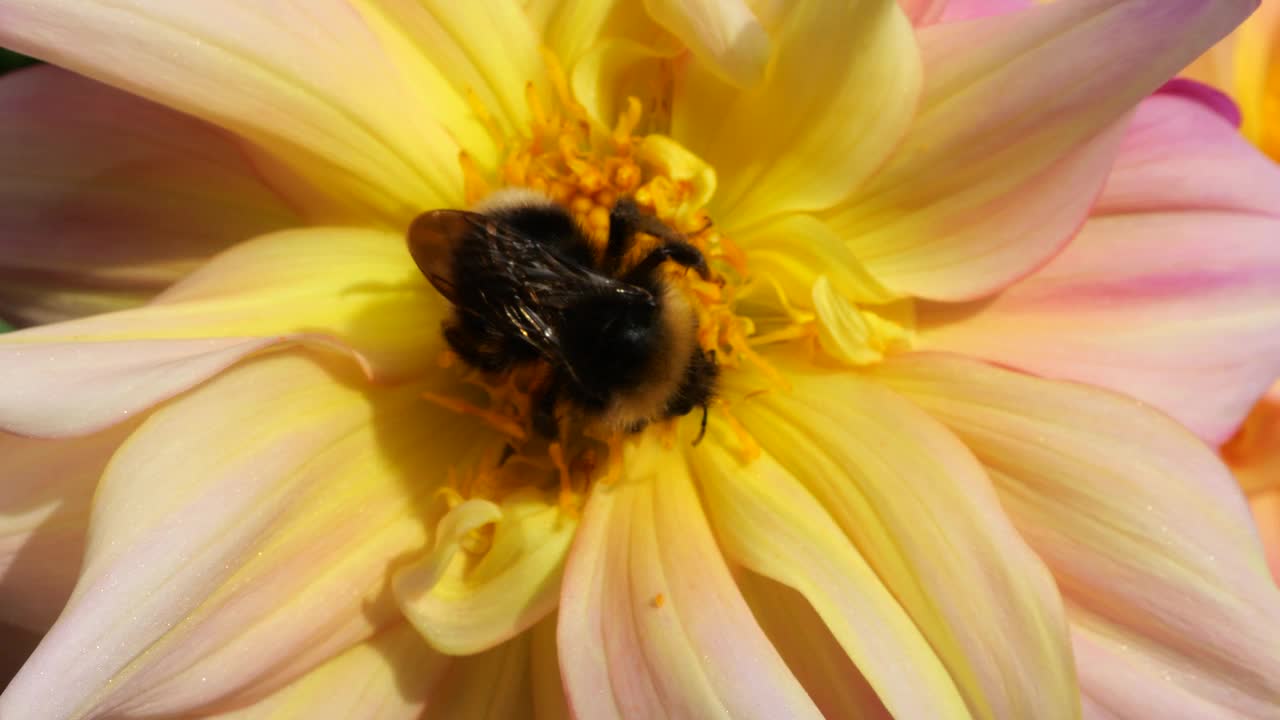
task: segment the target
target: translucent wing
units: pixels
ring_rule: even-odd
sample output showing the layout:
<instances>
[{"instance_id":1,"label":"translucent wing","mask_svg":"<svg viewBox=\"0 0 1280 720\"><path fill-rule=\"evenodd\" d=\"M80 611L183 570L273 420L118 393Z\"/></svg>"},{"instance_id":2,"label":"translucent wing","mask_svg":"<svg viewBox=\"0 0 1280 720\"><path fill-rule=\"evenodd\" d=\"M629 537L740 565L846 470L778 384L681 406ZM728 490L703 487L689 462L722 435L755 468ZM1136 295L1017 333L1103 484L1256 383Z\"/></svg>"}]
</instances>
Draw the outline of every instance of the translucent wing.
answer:
<instances>
[{"instance_id":1,"label":"translucent wing","mask_svg":"<svg viewBox=\"0 0 1280 720\"><path fill-rule=\"evenodd\" d=\"M489 215L457 210L435 210L417 217L408 234L409 249L417 265L437 290L454 304L460 314L466 314L509 337L518 337L536 349L543 358L564 366L563 355L560 349L560 333L565 311L577 303L590 302L653 304L654 300L646 290L613 278L565 257L556 247L554 238L532 237Z\"/></svg>"}]
</instances>

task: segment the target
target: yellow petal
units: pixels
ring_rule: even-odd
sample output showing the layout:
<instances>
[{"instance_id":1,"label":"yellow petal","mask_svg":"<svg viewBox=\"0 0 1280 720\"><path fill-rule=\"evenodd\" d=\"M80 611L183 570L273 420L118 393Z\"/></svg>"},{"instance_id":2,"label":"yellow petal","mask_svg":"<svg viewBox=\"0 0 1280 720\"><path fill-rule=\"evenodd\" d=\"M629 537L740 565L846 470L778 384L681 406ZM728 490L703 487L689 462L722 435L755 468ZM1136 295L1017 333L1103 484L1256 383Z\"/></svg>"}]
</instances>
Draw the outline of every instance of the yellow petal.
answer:
<instances>
[{"instance_id":1,"label":"yellow petal","mask_svg":"<svg viewBox=\"0 0 1280 720\"><path fill-rule=\"evenodd\" d=\"M799 0L790 4L774 37L775 56L762 84L740 91L720 81L710 69L694 63L679 80L673 101L671 136L717 169L721 186L709 210L729 233L780 212L823 209L848 196L889 155L908 127L921 82L920 60L911 26L894 0L870 0L842 3Z\"/></svg>"},{"instance_id":2,"label":"yellow petal","mask_svg":"<svg viewBox=\"0 0 1280 720\"><path fill-rule=\"evenodd\" d=\"M520 634L554 610L557 603L564 559L577 522L562 511L553 499L536 490L521 492L504 499L500 507L489 501L473 499L456 506L441 522L432 551L422 560L396 572L391 584L402 611L433 647L448 654L466 655L488 650ZM464 540L491 525L493 535L487 549L465 551Z\"/></svg>"},{"instance_id":3,"label":"yellow petal","mask_svg":"<svg viewBox=\"0 0 1280 720\"><path fill-rule=\"evenodd\" d=\"M645 0L645 6L651 16L682 41L699 61L724 81L739 87L749 87L758 84L763 77L770 54L769 37L744 0Z\"/></svg>"},{"instance_id":4,"label":"yellow petal","mask_svg":"<svg viewBox=\"0 0 1280 720\"><path fill-rule=\"evenodd\" d=\"M892 714L897 717L968 718L966 707L945 667L913 621L816 498L767 453L744 467L726 443L732 435L716 422L702 446L690 453L720 543L729 559L792 588L804 596Z\"/></svg>"},{"instance_id":5,"label":"yellow petal","mask_svg":"<svg viewBox=\"0 0 1280 720\"><path fill-rule=\"evenodd\" d=\"M106 0L5 1L0 43L222 126L253 142L348 212L333 209L332 214L360 217L402 227L423 208L457 205L463 200L458 140L480 137L474 118L460 121L457 98L428 97L419 87L440 88L439 82L395 61L404 55L388 47L379 30L344 0L311 0L306 3L262 3L255 0L228 0L212 4L145 0L123 3Z\"/></svg>"},{"instance_id":6,"label":"yellow petal","mask_svg":"<svg viewBox=\"0 0 1280 720\"><path fill-rule=\"evenodd\" d=\"M733 412L768 453L813 495L910 616L949 673L972 715L984 718L1036 717L1046 707L1071 716L1079 701L1060 597L1047 571L1008 521L982 468L960 441L926 413L887 389L854 373L816 370L806 359L771 353L767 358L792 383L792 391L760 394L733 404ZM724 382L728 397L747 395L761 386L748 373L726 374Z\"/></svg>"},{"instance_id":7,"label":"yellow petal","mask_svg":"<svg viewBox=\"0 0 1280 720\"><path fill-rule=\"evenodd\" d=\"M530 672L531 640L529 633L517 637L504 644L480 654L456 659L446 687L442 688L436 701L431 704L427 716L443 720L457 718L465 720L534 720L534 707Z\"/></svg>"},{"instance_id":8,"label":"yellow petal","mask_svg":"<svg viewBox=\"0 0 1280 720\"><path fill-rule=\"evenodd\" d=\"M114 456L96 492L85 564L70 602L31 660L0 701L0 716L62 718L139 713L183 714L213 702L242 701L269 692L401 616L385 583L392 565L420 552L426 540L426 518L449 463L467 460L489 436L474 423L436 409L419 397L421 387L370 387L348 363L318 361L302 352L278 352L241 364L151 414Z\"/></svg>"}]
</instances>

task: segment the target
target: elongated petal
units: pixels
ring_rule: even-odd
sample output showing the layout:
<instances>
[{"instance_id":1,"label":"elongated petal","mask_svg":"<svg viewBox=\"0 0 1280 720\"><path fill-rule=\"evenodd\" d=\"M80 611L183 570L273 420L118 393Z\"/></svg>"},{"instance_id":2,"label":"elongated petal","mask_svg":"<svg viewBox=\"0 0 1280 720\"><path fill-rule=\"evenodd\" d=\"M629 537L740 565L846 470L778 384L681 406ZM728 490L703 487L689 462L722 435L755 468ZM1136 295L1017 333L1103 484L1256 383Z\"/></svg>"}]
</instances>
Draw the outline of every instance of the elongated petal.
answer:
<instances>
[{"instance_id":1,"label":"elongated petal","mask_svg":"<svg viewBox=\"0 0 1280 720\"><path fill-rule=\"evenodd\" d=\"M1113 657L1109 665L1091 664L1095 652L1079 657L1084 692L1122 717L1146 716L1151 698L1187 694L1216 713L1179 717L1207 717L1230 711L1246 717L1262 717L1273 711L1280 692L1280 594L1270 577L1244 501L1228 471L1205 446L1170 419L1127 398L1084 386L1040 379L953 355L902 356L878 367L875 375L914 400L954 430L987 466L1015 523L1053 572L1071 610L1077 651L1083 639Z\"/></svg>"},{"instance_id":2,"label":"elongated petal","mask_svg":"<svg viewBox=\"0 0 1280 720\"><path fill-rule=\"evenodd\" d=\"M418 53L416 59L403 52L393 55L395 66L414 70L408 77L427 83L423 109L439 113L433 106L442 99L449 99L446 127L476 123L462 108L451 107L455 99L472 95L506 135L529 134L531 113L525 89L530 84L547 92L546 65L540 53L540 40L518 0L495 0L461 3L444 0L351 0L368 18L376 18L383 37L394 35L406 42L405 50ZM459 145L471 154L481 153L482 161L492 139L475 137ZM394 48L400 48L396 42L388 42Z\"/></svg>"},{"instance_id":3,"label":"elongated petal","mask_svg":"<svg viewBox=\"0 0 1280 720\"><path fill-rule=\"evenodd\" d=\"M574 519L562 513L554 498L535 491L515 494L498 506L483 500L489 507L481 506L475 518L448 535L437 532L436 547L420 561L397 571L392 588L403 612L434 648L450 654L467 655L490 649L523 632L552 612L557 604L565 556L576 527ZM458 546L463 535L492 525L493 535L490 546L477 561L468 562L467 553Z\"/></svg>"},{"instance_id":4,"label":"elongated petal","mask_svg":"<svg viewBox=\"0 0 1280 720\"><path fill-rule=\"evenodd\" d=\"M1186 96L1158 95L1143 104L1095 215L1066 250L1046 267L988 303L919 307L921 345L974 355L1049 377L1077 380L1127 393L1168 412L1209 442L1219 444L1230 436L1258 397L1280 372L1280 242L1280 170L1237 137L1231 125L1210 109Z\"/></svg>"},{"instance_id":5,"label":"elongated petal","mask_svg":"<svg viewBox=\"0 0 1280 720\"><path fill-rule=\"evenodd\" d=\"M819 713L754 620L715 544L686 467L654 461L662 452L648 444L628 454L624 479L610 485L595 487L585 509L566 569L560 608L558 634L561 668L574 717L596 719L644 717L749 718L817 718Z\"/></svg>"},{"instance_id":6,"label":"elongated petal","mask_svg":"<svg viewBox=\"0 0 1280 720\"><path fill-rule=\"evenodd\" d=\"M930 299L960 300L994 292L1034 269L1059 251L1081 225L1109 170L1121 119L1143 98L1242 19L1257 3L1253 0L1082 0L1037 5L1024 11L926 28L919 32L927 79L915 125L885 168L828 219L868 267L891 289Z\"/></svg>"},{"instance_id":7,"label":"elongated petal","mask_svg":"<svg viewBox=\"0 0 1280 720\"><path fill-rule=\"evenodd\" d=\"M305 718L319 720L358 718L365 720L416 720L442 691L441 682L451 664L451 660L430 649L407 623L400 623L389 627L367 641L353 646L264 699L247 707L211 716L223 720L286 720L290 718Z\"/></svg>"},{"instance_id":8,"label":"elongated petal","mask_svg":"<svg viewBox=\"0 0 1280 720\"><path fill-rule=\"evenodd\" d=\"M672 110L672 137L706 160L719 174L720 186L711 206L712 214L730 231L779 212L823 209L850 194L892 151L906 130L921 83L919 57L910 25L894 0L866 0L833 5L812 0L790 3L773 39L775 59L762 85L740 91L720 81L708 68L691 65L676 87Z\"/></svg>"},{"instance_id":9,"label":"elongated petal","mask_svg":"<svg viewBox=\"0 0 1280 720\"><path fill-rule=\"evenodd\" d=\"M1034 717L1039 708L1075 708L1078 695L1060 600L1047 571L1021 539L1003 512L983 469L953 434L908 402L880 385L850 373L815 370L801 359L769 357L794 385L791 392L766 393L733 404L734 413L768 453L801 483L824 508L912 619L948 672L972 715L979 717ZM761 385L747 377L725 376L728 397L746 395ZM862 670L875 683L872 665Z\"/></svg>"},{"instance_id":10,"label":"elongated petal","mask_svg":"<svg viewBox=\"0 0 1280 720\"><path fill-rule=\"evenodd\" d=\"M164 0L3 0L0 4L0 45L33 55L222 126L260 145L340 206L400 225L424 208L457 205L463 200L457 138L470 144L484 135L473 118L468 124L460 115L464 101L443 91L445 85L421 67L398 62L403 53L346 0L317 0L305 3L247 0L212 3L175 3Z\"/></svg>"},{"instance_id":11,"label":"elongated petal","mask_svg":"<svg viewBox=\"0 0 1280 720\"><path fill-rule=\"evenodd\" d=\"M723 80L737 87L750 87L759 83L763 78L770 55L769 37L745 0L645 0L644 4L650 15L681 40L701 63Z\"/></svg>"},{"instance_id":12,"label":"elongated petal","mask_svg":"<svg viewBox=\"0 0 1280 720\"><path fill-rule=\"evenodd\" d=\"M235 139L204 123L52 66L39 66L6 76L0 83L0 193L0 313L23 323L46 322L70 316L119 309L121 303L139 304L195 268L197 264L235 242L299 222L293 210L261 181Z\"/></svg>"},{"instance_id":13,"label":"elongated petal","mask_svg":"<svg viewBox=\"0 0 1280 720\"><path fill-rule=\"evenodd\" d=\"M738 564L797 590L809 603L894 717L965 718L970 717L951 677L916 625L816 498L769 455L762 456L744 467L736 454L725 446L730 434L718 426L710 431L706 446L691 454L713 524L727 556Z\"/></svg>"},{"instance_id":14,"label":"elongated petal","mask_svg":"<svg viewBox=\"0 0 1280 720\"><path fill-rule=\"evenodd\" d=\"M40 633L47 629L60 612L75 583L84 551L91 497L108 460L136 423L127 423L95 435L68 441L33 440L0 433L0 548L0 622L15 624Z\"/></svg>"},{"instance_id":15,"label":"elongated petal","mask_svg":"<svg viewBox=\"0 0 1280 720\"><path fill-rule=\"evenodd\" d=\"M247 355L287 341L304 341L354 353L371 377L394 380L419 375L434 364L440 347L440 321L446 306L414 266L400 236L389 232L333 228L288 231L259 238L227 251L146 307L6 334L0 340L0 367L5 368L6 382L0 385L0 427L24 435L57 436L81 434L105 427L200 382Z\"/></svg>"},{"instance_id":16,"label":"elongated petal","mask_svg":"<svg viewBox=\"0 0 1280 720\"><path fill-rule=\"evenodd\" d=\"M472 444L484 438L473 425L423 402L415 388L373 389L345 362L324 363L301 352L275 353L237 367L153 413L116 453L95 495L86 561L70 603L33 657L0 700L0 716L58 718L187 713L261 696L400 616L384 584L391 565L419 551L425 542L425 515L450 463L468 458Z\"/></svg>"}]
</instances>

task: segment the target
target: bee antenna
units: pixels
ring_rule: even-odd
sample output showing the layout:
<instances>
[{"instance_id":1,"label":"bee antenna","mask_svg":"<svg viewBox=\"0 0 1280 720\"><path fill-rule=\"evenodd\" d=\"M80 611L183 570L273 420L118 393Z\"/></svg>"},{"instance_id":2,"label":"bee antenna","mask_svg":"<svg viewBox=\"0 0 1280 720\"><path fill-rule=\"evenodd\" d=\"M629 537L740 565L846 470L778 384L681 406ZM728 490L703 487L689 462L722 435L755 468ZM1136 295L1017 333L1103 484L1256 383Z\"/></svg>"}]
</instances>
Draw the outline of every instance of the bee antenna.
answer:
<instances>
[{"instance_id":1,"label":"bee antenna","mask_svg":"<svg viewBox=\"0 0 1280 720\"><path fill-rule=\"evenodd\" d=\"M701 421L700 429L699 433L692 443L692 446L696 446L701 442L705 435L707 427L709 410L708 405L704 403L701 407L703 411Z\"/></svg>"}]
</instances>

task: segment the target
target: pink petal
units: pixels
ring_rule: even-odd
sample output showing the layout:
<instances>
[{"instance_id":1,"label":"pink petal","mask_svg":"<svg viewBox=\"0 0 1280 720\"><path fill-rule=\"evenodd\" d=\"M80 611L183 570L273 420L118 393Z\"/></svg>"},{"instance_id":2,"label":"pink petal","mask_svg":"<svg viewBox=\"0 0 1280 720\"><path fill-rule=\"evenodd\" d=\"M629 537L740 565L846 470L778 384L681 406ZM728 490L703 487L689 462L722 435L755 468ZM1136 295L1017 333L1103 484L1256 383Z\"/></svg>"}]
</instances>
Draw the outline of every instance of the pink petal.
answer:
<instances>
[{"instance_id":1,"label":"pink petal","mask_svg":"<svg viewBox=\"0 0 1280 720\"><path fill-rule=\"evenodd\" d=\"M116 453L95 494L86 561L68 606L0 701L0 716L49 718L187 714L263 696L401 616L385 585L391 565L421 550L427 537L421 512L443 480L448 464L482 438L475 425L437 410L419 398L421 387L371 388L345 362L323 362L299 352L279 352L239 366L155 411Z\"/></svg>"},{"instance_id":2,"label":"pink petal","mask_svg":"<svg viewBox=\"0 0 1280 720\"><path fill-rule=\"evenodd\" d=\"M1034 4L1034 0L948 0L940 22L953 22L980 18L1010 13L1030 7Z\"/></svg>"},{"instance_id":3,"label":"pink petal","mask_svg":"<svg viewBox=\"0 0 1280 720\"><path fill-rule=\"evenodd\" d=\"M199 383L250 354L289 342L303 342L353 354L370 376L386 381L418 376L433 367L440 349L440 320L446 306L414 266L399 234L357 229L321 228L283 232L254 239L222 254L145 307L0 335L0 364L7 381L0 384L0 428L21 435L56 437L90 433L126 418Z\"/></svg>"},{"instance_id":4,"label":"pink petal","mask_svg":"<svg viewBox=\"0 0 1280 720\"><path fill-rule=\"evenodd\" d=\"M584 719L650 717L817 718L819 713L754 620L718 550L686 469L670 462L656 464L657 451L647 448L630 454L626 478L609 486L597 485L588 502L570 554L562 588L558 634L561 670L573 716Z\"/></svg>"},{"instance_id":5,"label":"pink petal","mask_svg":"<svg viewBox=\"0 0 1280 720\"><path fill-rule=\"evenodd\" d=\"M914 25L919 26L932 24L942 19L950 4L954 4L962 0L898 0L899 5Z\"/></svg>"},{"instance_id":6,"label":"pink petal","mask_svg":"<svg viewBox=\"0 0 1280 720\"><path fill-rule=\"evenodd\" d=\"M812 494L914 622L961 695L969 714L1005 718L1034 717L1038 708L1074 708L1078 694L1061 602L1048 572L1010 523L982 467L950 431L899 395L856 373L818 369L803 358L769 355L768 360L791 381L791 391L757 393L768 381L741 373L724 377L724 389L735 415L768 453ZM883 689L886 680L917 673L926 682L927 656L906 665L888 662L876 668L877 658L854 658L869 681ZM797 553L795 535L827 535L820 517L804 528L779 537L777 552ZM791 577L787 582L806 594L819 612L821 574L801 584ZM847 560L832 556L842 569L824 571L856 582ZM903 697L881 691L885 704L893 708ZM921 688L936 699L943 697L933 683ZM826 618L833 634L840 638L842 626ZM903 634L881 631L906 647ZM795 491L783 484L779 494L793 495ZM842 604L853 602L830 592ZM888 621L893 617L882 609L878 613ZM872 607L872 596L858 600ZM788 567L779 562L769 573Z\"/></svg>"},{"instance_id":7,"label":"pink petal","mask_svg":"<svg viewBox=\"0 0 1280 720\"><path fill-rule=\"evenodd\" d=\"M973 355L1049 377L1076 380L1131 394L1170 414L1213 444L1225 441L1280 370L1280 238L1280 170L1241 140L1219 114L1182 96L1158 95L1143 103L1093 218L1065 251L1040 271L989 302L919 307L921 346Z\"/></svg>"},{"instance_id":8,"label":"pink petal","mask_svg":"<svg viewBox=\"0 0 1280 720\"><path fill-rule=\"evenodd\" d=\"M826 218L873 274L891 289L920 297L944 300L970 299L999 290L1044 263L1063 247L1082 224L1110 168L1120 120L1143 98L1247 15L1256 0L1079 0L1036 5L1026 10L972 21L935 25L918 31L926 68L926 83L914 126L882 171Z\"/></svg>"},{"instance_id":9,"label":"pink petal","mask_svg":"<svg viewBox=\"0 0 1280 720\"><path fill-rule=\"evenodd\" d=\"M423 208L461 204L461 170L457 160L460 142L479 157L490 158L497 151L461 96L452 91L434 67L406 49L400 31L363 14L345 0L311 0L303 4L278 0L228 0L212 4L147 0L0 0L0 45L32 55L224 127L263 148L326 197L329 205L314 208L329 217L377 217L397 225L404 224Z\"/></svg>"},{"instance_id":10,"label":"pink petal","mask_svg":"<svg viewBox=\"0 0 1280 720\"><path fill-rule=\"evenodd\" d=\"M294 212L262 182L235 139L209 125L54 67L41 66L8 75L0 83L0 165L6 169L0 180L0 312L23 323L42 322L119 308L122 303L139 304L234 242L299 222Z\"/></svg>"},{"instance_id":11,"label":"pink petal","mask_svg":"<svg viewBox=\"0 0 1280 720\"><path fill-rule=\"evenodd\" d=\"M1083 692L1120 717L1216 717L1229 713L1261 718L1274 711L1280 691L1280 595L1267 570L1245 503L1230 474L1206 447L1174 421L1126 397L1084 386L1035 378L955 355L904 355L880 365L874 373L948 425L986 465L1014 522L1052 571L1068 605Z\"/></svg>"},{"instance_id":12,"label":"pink petal","mask_svg":"<svg viewBox=\"0 0 1280 720\"><path fill-rule=\"evenodd\" d=\"M137 423L126 423L92 436L66 441L33 440L0 433L0 455L4 477L0 484L0 622L11 623L39 632L45 631L61 611L76 581L84 552L91 499L104 467L121 442L131 433Z\"/></svg>"}]
</instances>

